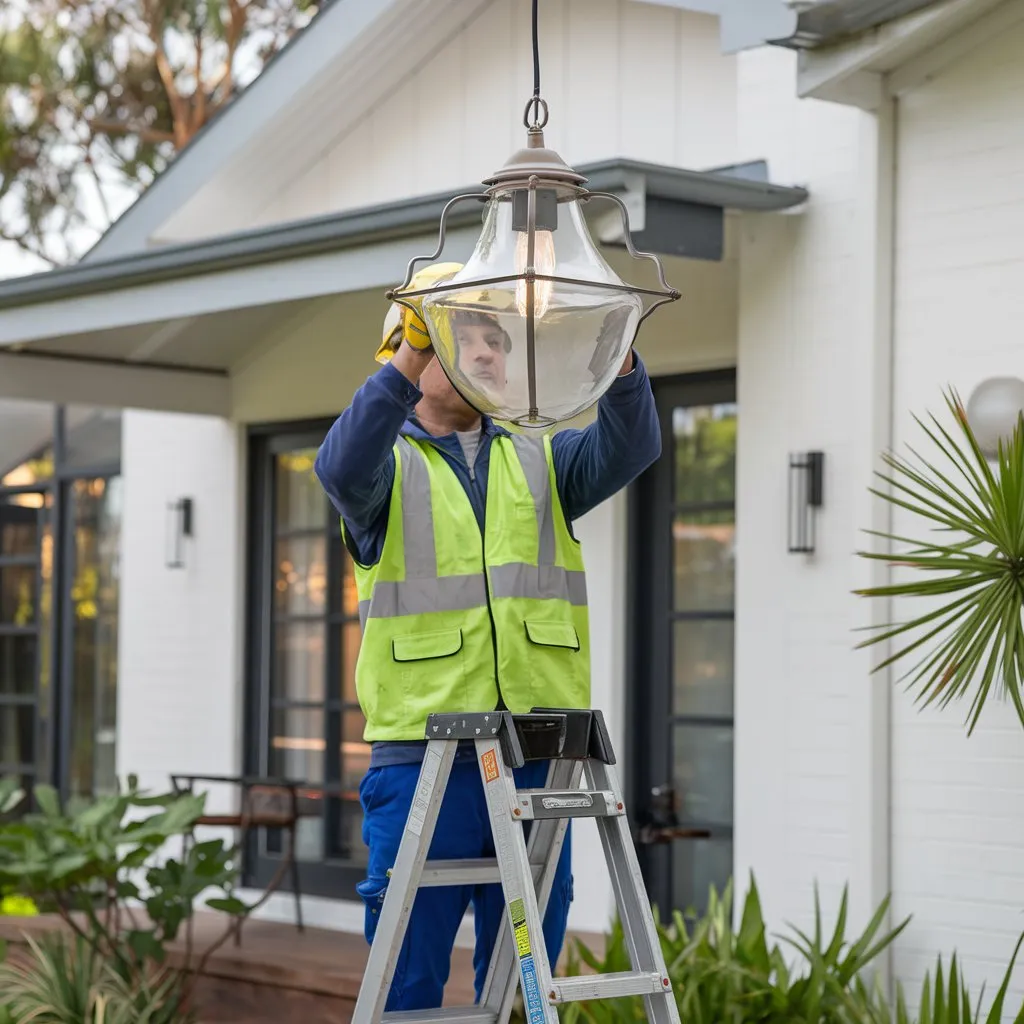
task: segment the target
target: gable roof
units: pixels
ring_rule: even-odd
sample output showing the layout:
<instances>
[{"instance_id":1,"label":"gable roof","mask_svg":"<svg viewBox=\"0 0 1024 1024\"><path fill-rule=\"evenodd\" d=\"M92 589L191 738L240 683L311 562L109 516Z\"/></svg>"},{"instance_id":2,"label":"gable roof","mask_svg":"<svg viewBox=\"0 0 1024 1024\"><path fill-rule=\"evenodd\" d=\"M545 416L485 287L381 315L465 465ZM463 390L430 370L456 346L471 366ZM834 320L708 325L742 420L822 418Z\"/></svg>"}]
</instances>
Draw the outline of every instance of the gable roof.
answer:
<instances>
[{"instance_id":1,"label":"gable roof","mask_svg":"<svg viewBox=\"0 0 1024 1024\"><path fill-rule=\"evenodd\" d=\"M161 225L213 176L222 173L246 174L246 159L256 139L267 131L315 145L317 125L329 118L335 131L345 128L338 118L353 124L410 71L411 61L395 61L394 53L408 53L423 61L455 30L489 4L488 0L349 0L329 0L316 17L281 50L249 87L198 133L148 189L121 216L84 257L83 262L103 260L144 250Z\"/></svg>"}]
</instances>

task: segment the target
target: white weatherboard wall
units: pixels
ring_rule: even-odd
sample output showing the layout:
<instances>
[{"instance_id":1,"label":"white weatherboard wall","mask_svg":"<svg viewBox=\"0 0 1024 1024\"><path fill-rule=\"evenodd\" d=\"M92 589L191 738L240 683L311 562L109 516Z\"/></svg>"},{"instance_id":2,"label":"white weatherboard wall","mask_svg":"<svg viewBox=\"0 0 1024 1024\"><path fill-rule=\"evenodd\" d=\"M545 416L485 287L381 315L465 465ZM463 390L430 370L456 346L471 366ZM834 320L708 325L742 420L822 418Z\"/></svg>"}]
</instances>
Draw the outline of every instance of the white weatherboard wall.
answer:
<instances>
[{"instance_id":1,"label":"white weatherboard wall","mask_svg":"<svg viewBox=\"0 0 1024 1024\"><path fill-rule=\"evenodd\" d=\"M805 209L783 216L745 216L740 251L738 396L739 400L736 644L735 878L741 896L754 870L770 932L813 923L814 885L819 885L824 919L832 923L843 887L850 884L852 929L861 928L884 893L884 793L877 795L884 758L884 703L873 703L880 691L868 681L868 660L852 651L867 611L850 592L865 583L863 562L852 555L872 514L866 498L874 449L884 429L880 384L887 358L883 338L876 337L875 206L879 152L874 120L861 111L795 98L796 56L789 51L767 48L739 55L739 157L767 157L775 178L808 186L811 198ZM787 473L789 453L813 449L825 451L824 507L817 518L818 552L812 557L787 552Z\"/></svg>"},{"instance_id":2,"label":"white weatherboard wall","mask_svg":"<svg viewBox=\"0 0 1024 1024\"><path fill-rule=\"evenodd\" d=\"M955 386L965 401L977 383L992 375L1023 375L1020 334L1024 307L1024 23L971 53L929 83L900 98L898 124L896 362L897 444L912 443L927 455L931 447L910 417L932 412L946 420L942 389ZM914 917L896 953L896 966L914 994L939 950L947 957L956 948L975 997L984 981L988 1000L995 992L1024 922L1024 733L1009 705L992 704L969 739L964 726L968 703L923 712L899 689L894 696L893 779L893 857L894 915ZM1024 975L1018 966L1008 1005L1018 1005L1024 989ZM900 517L898 527L919 536L923 526Z\"/></svg>"},{"instance_id":3,"label":"white weatherboard wall","mask_svg":"<svg viewBox=\"0 0 1024 1024\"><path fill-rule=\"evenodd\" d=\"M735 58L720 54L717 18L626 0L546 0L541 6L542 93L551 108L546 141L573 165L616 157L701 169L732 163L735 152ZM532 91L529 6L516 0L494 0L456 36L411 71L390 96L341 138L326 137L321 158L262 211L254 211L256 224L266 224L472 185L497 169L526 141L521 112Z\"/></svg>"},{"instance_id":4,"label":"white weatherboard wall","mask_svg":"<svg viewBox=\"0 0 1024 1024\"><path fill-rule=\"evenodd\" d=\"M239 771L242 727L239 644L243 610L241 601L243 522L240 504L241 450L237 428L223 419L125 411L123 423L122 468L125 484L120 603L117 770L120 778L136 772L142 786L163 792L170 786L170 773L230 774ZM181 497L194 498L194 537L185 547L186 568L173 570L165 567L167 503ZM212 808L236 794L213 791L208 806Z\"/></svg>"}]
</instances>

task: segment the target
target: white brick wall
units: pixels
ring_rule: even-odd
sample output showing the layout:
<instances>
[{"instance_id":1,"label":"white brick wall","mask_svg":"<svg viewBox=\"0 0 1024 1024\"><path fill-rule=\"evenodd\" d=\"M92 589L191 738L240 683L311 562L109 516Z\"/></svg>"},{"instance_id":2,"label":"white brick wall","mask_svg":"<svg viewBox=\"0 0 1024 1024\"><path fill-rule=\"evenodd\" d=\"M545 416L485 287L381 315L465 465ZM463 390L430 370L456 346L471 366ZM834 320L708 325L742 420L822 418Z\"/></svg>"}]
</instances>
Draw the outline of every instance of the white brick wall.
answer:
<instances>
[{"instance_id":1,"label":"white brick wall","mask_svg":"<svg viewBox=\"0 0 1024 1024\"><path fill-rule=\"evenodd\" d=\"M966 400L975 384L989 375L1024 374L1019 339L1024 303L1024 147L1024 26L1018 26L900 100L898 123L896 365L896 441L927 445L909 415L945 411L941 389L954 385ZM893 787L893 878L896 914L914 916L895 957L896 968L916 995L924 971L933 965L936 953L958 949L975 996L985 981L988 999L995 991L1024 923L1024 734L1010 707L992 705L969 740L963 727L967 703L922 713L901 689L894 694ZM1024 991L1024 970L1018 969L1012 991L1018 1002ZM920 532L902 516L898 525Z\"/></svg>"},{"instance_id":2,"label":"white brick wall","mask_svg":"<svg viewBox=\"0 0 1024 1024\"><path fill-rule=\"evenodd\" d=\"M755 870L770 929L810 924L817 881L826 920L832 920L843 885L851 885L851 928L861 928L878 901L877 852L885 839L872 816L878 734L871 724L877 713L864 659L853 652L855 627L864 623L864 611L850 592L863 582L862 562L852 555L870 514L864 493L873 452L879 351L874 327L873 226L877 140L872 120L861 112L795 97L795 55L769 48L739 55L739 158L767 157L774 180L806 184L812 197L804 213L743 218L740 264L736 725L736 879L744 892L750 869ZM787 469L789 452L819 448L826 453L825 506L818 518L818 553L812 558L787 553Z\"/></svg>"},{"instance_id":3,"label":"white brick wall","mask_svg":"<svg viewBox=\"0 0 1024 1024\"><path fill-rule=\"evenodd\" d=\"M221 419L128 411L124 413L122 467L125 483L120 620L117 774L137 773L143 786L161 791L170 786L170 773L236 773L240 768L240 743L242 726L239 645L243 618L240 595L243 579L241 553L244 537L240 497L241 454L237 429ZM166 504L180 497L194 498L194 537L185 550L185 569L165 568ZM233 795L214 791L208 806Z\"/></svg>"}]
</instances>

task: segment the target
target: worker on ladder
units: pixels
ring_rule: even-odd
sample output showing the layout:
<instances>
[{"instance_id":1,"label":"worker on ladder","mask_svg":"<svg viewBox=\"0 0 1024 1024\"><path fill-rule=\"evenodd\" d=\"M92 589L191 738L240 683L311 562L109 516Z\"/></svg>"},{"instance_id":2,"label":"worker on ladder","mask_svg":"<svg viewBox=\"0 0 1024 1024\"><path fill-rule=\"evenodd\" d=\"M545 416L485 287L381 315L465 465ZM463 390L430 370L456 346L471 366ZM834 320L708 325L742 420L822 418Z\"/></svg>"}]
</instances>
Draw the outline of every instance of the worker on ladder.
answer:
<instances>
[{"instance_id":1,"label":"worker on ladder","mask_svg":"<svg viewBox=\"0 0 1024 1024\"><path fill-rule=\"evenodd\" d=\"M639 356L630 351L617 378L599 402L597 420L584 429L566 429L544 438L512 434L466 404L437 362L422 318L396 303L388 313L377 358L385 364L357 390L350 405L332 425L316 457L315 472L340 516L343 536L354 563L363 630L355 681L371 748L370 766L360 785L364 839L369 851L367 875L357 888L366 905L365 936L371 944L425 754L426 718L433 713L590 706L589 638L582 554L571 523L633 481L661 452L660 426L649 380ZM478 1002L504 910L500 884L428 888L417 894L386 1007L387 1011L440 1008L457 931L468 906L473 905L476 934L474 966ZM431 859L494 857L488 813L472 742L456 758L429 853ZM504 385L509 337L493 317L472 311L452 323L460 373ZM545 945L552 966L561 953L572 894L571 843L567 832L544 919ZM515 773L517 787L543 787L549 765L530 761ZM438 264L420 271L409 286L414 291L457 271L458 264Z\"/></svg>"}]
</instances>

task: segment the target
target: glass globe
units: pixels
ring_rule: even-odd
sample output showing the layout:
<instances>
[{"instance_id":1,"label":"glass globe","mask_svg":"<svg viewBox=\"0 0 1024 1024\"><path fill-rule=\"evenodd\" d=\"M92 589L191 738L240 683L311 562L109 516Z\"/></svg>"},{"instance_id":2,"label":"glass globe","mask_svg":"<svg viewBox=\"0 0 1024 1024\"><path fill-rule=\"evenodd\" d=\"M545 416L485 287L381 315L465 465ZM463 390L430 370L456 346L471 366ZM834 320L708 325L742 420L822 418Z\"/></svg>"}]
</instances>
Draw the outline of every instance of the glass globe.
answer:
<instances>
[{"instance_id":1,"label":"glass globe","mask_svg":"<svg viewBox=\"0 0 1024 1024\"><path fill-rule=\"evenodd\" d=\"M1013 377L998 377L983 381L974 391L968 401L966 413L969 424L983 453L989 458L997 457L1000 440L1007 443L1012 436L1024 407L1024 381Z\"/></svg>"},{"instance_id":2,"label":"glass globe","mask_svg":"<svg viewBox=\"0 0 1024 1024\"><path fill-rule=\"evenodd\" d=\"M634 339L643 311L643 300L609 267L590 237L579 201L580 189L550 182L551 186L496 188L490 195L479 240L465 267L423 300L423 314L438 360L460 394L479 411L522 428L542 430L578 415L596 402L618 374ZM534 202L533 280L529 279L530 256L529 205Z\"/></svg>"}]
</instances>

